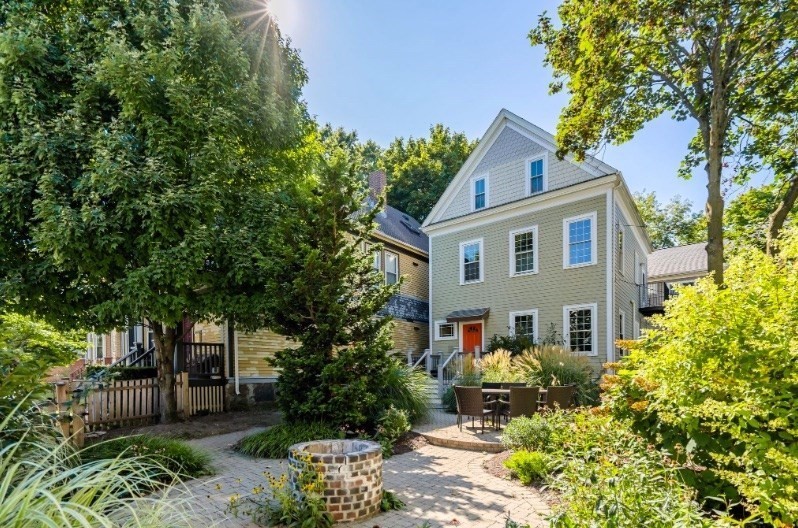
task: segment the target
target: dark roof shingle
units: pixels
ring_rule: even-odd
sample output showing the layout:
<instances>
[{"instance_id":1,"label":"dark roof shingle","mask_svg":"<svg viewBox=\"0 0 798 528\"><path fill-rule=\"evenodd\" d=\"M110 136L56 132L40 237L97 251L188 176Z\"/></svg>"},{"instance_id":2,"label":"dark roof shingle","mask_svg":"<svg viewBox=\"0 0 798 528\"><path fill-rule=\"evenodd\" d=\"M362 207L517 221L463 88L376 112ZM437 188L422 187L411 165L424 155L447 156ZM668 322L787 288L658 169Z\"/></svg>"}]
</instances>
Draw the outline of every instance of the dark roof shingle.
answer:
<instances>
[{"instance_id":1,"label":"dark roof shingle","mask_svg":"<svg viewBox=\"0 0 798 528\"><path fill-rule=\"evenodd\" d=\"M376 220L379 232L387 236L414 247L428 254L429 244L427 235L421 231L419 222L405 213L387 204L383 211L377 215Z\"/></svg>"}]
</instances>

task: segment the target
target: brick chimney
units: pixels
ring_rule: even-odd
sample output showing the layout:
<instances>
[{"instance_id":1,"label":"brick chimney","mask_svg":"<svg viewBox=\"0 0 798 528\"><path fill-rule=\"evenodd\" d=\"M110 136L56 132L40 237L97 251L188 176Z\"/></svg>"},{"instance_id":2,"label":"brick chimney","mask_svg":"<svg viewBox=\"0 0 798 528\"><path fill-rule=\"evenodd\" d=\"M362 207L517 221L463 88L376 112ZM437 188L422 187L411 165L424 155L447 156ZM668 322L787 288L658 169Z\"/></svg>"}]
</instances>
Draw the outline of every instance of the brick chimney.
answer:
<instances>
[{"instance_id":1,"label":"brick chimney","mask_svg":"<svg viewBox=\"0 0 798 528\"><path fill-rule=\"evenodd\" d=\"M374 171L368 175L369 197L375 200L379 199L379 196L385 193L387 182L387 175L382 171Z\"/></svg>"}]
</instances>

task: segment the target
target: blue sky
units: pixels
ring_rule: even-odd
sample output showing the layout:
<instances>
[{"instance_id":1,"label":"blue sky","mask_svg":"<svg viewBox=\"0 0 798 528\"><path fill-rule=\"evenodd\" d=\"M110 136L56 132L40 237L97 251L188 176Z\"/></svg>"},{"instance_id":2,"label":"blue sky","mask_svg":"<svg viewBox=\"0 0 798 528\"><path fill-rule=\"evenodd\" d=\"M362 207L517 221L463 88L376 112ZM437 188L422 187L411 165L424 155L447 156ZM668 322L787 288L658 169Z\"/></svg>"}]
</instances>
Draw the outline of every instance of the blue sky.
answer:
<instances>
[{"instance_id":1,"label":"blue sky","mask_svg":"<svg viewBox=\"0 0 798 528\"><path fill-rule=\"evenodd\" d=\"M372 139L384 147L396 136L425 136L432 124L440 122L475 139L482 135L500 109L504 107L553 133L566 96L548 96L551 73L542 63L543 49L531 47L526 36L543 10L555 13L557 2L549 0L505 1L442 0L438 1L272 0L270 4L281 28L299 50L311 79L304 92L310 111L321 122L356 130L362 139ZM624 146L610 146L598 157L622 171L631 190L654 190L662 202L677 194L692 200L695 210L702 210L706 195L704 176L699 173L690 182L677 178L676 172L695 129L692 122L679 123L663 116L646 127Z\"/></svg>"}]
</instances>

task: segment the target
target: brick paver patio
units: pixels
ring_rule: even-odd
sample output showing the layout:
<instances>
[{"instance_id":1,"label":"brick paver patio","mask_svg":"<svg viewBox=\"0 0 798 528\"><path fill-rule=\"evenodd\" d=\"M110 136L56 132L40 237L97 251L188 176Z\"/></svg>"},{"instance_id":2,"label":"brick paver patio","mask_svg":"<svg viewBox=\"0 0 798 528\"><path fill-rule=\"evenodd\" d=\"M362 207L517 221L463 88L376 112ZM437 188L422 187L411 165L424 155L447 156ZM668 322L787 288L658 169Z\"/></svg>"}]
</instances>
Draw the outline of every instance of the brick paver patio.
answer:
<instances>
[{"instance_id":1,"label":"brick paver patio","mask_svg":"<svg viewBox=\"0 0 798 528\"><path fill-rule=\"evenodd\" d=\"M478 417L472 426L472 419L464 416L462 430L456 425L457 415L447 413L439 409L433 409L426 421L413 427L413 431L423 434L429 441L435 445L475 451L485 451L495 453L503 450L500 440L501 436L501 430L495 431L492 424L487 418L483 434ZM504 424L500 422L503 429Z\"/></svg>"},{"instance_id":2,"label":"brick paver patio","mask_svg":"<svg viewBox=\"0 0 798 528\"><path fill-rule=\"evenodd\" d=\"M433 527L458 526L480 528L503 528L508 513L515 521L526 522L533 526L547 526L543 519L550 510L538 491L490 475L480 466L491 455L428 445L414 452L392 457L384 462L383 478L385 488L393 491L407 504L404 509L381 514L364 521L342 525L353 528L418 528L426 521ZM236 492L245 497L255 486L265 486L264 470L277 475L287 463L283 460L255 459L232 452L231 445L243 436L259 430L251 430L195 440L190 443L211 453L217 472L216 476L188 481L185 486L194 494L193 504L198 526L247 527L255 526L244 517L236 518L225 512L230 496Z\"/></svg>"}]
</instances>

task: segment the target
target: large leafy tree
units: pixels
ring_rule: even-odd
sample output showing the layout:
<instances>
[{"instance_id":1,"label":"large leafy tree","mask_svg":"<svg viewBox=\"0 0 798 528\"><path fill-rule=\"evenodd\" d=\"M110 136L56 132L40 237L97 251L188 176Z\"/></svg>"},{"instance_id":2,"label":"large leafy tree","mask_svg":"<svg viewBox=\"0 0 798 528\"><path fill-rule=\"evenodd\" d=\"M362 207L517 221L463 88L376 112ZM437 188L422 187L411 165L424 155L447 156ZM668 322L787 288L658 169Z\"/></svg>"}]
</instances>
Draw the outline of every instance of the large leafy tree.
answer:
<instances>
[{"instance_id":1,"label":"large leafy tree","mask_svg":"<svg viewBox=\"0 0 798 528\"><path fill-rule=\"evenodd\" d=\"M384 286L381 275L373 270L371 254L363 249L375 227L374 218L382 204L368 209L361 173L343 149L336 148L331 155L320 158L317 169L311 176L287 188L275 206L276 224L271 243L276 250L275 258L267 262L270 277L268 310L272 329L300 344L298 348L289 348L276 353L272 363L281 370L277 395L278 404L288 420L321 421L351 428L373 427L382 404L377 398L384 387L391 359L388 353L392 346L387 317L375 317L397 290L398 285Z\"/></svg>"},{"instance_id":2,"label":"large leafy tree","mask_svg":"<svg viewBox=\"0 0 798 528\"><path fill-rule=\"evenodd\" d=\"M760 91L766 95L761 106L756 109L751 118L743 121L738 132L746 140L741 154L737 180L743 182L747 181L750 174L765 170L773 177L772 183L750 191L736 209L735 213L746 211L756 217L766 215L764 226L764 249L770 254L774 254L778 247L776 241L782 229L792 215L798 201L798 82L786 87L777 82L769 82ZM798 78L798 64L791 64L793 71L784 73L793 79ZM750 209L755 202L768 207L759 211ZM773 97L774 90L788 90ZM762 222L753 222L755 227L762 227ZM743 219L739 214L734 214L735 219ZM762 200L749 200L756 196ZM763 195L769 193L769 198Z\"/></svg>"},{"instance_id":3,"label":"large leafy tree","mask_svg":"<svg viewBox=\"0 0 798 528\"><path fill-rule=\"evenodd\" d=\"M112 327L143 319L154 329L164 421L175 418L173 354L182 337L176 327L187 316L195 320L231 317L254 326L259 303L248 301L245 285L254 266L236 266L242 244L258 239L266 224L257 214L267 209L270 189L289 176L294 159L284 153L293 143L306 112L298 100L306 75L296 54L287 46L268 16L235 18L212 0L66 1L39 2L14 0L0 7L0 194L0 287L5 297L16 301L15 309L39 314L61 326ZM235 9L237 2L226 2L224 9Z\"/></svg>"},{"instance_id":4,"label":"large leafy tree","mask_svg":"<svg viewBox=\"0 0 798 528\"><path fill-rule=\"evenodd\" d=\"M388 203L422 222L429 213L448 185L476 146L477 142L468 139L464 133L454 132L440 123L430 127L430 134L428 138L409 138L397 137L383 154L379 162L380 167L386 172L390 186L388 194Z\"/></svg>"},{"instance_id":5,"label":"large leafy tree","mask_svg":"<svg viewBox=\"0 0 798 528\"><path fill-rule=\"evenodd\" d=\"M731 200L725 212L725 226L726 238L738 249L753 246L765 251L771 245L776 237L771 235L772 220L773 212L777 210L783 202L786 195L782 187L783 183L770 183L759 187L751 188ZM798 216L798 207L793 203L781 226L791 225Z\"/></svg>"},{"instance_id":6,"label":"large leafy tree","mask_svg":"<svg viewBox=\"0 0 798 528\"><path fill-rule=\"evenodd\" d=\"M705 240L706 229L705 220L700 214L693 211L692 202L677 195L666 204L660 203L654 192L643 192L635 193L634 198L639 212L655 249L665 248L688 244L698 243Z\"/></svg>"},{"instance_id":7,"label":"large leafy tree","mask_svg":"<svg viewBox=\"0 0 798 528\"><path fill-rule=\"evenodd\" d=\"M546 63L553 67L556 80L550 85L553 92L568 90L570 101L562 112L557 132L560 154L572 152L579 158L587 151L604 143L621 143L628 140L646 123L666 112L678 120L691 119L696 125L696 135L690 146L687 164L705 163L708 193L706 205L708 266L718 284L723 282L724 245L723 240L723 199L724 157L738 148L736 127L760 108L765 98L775 105L795 80L789 73L795 60L798 8L798 0L718 0L673 2L669 0L600 0L592 2L565 0L558 11L562 26L557 28L545 13L530 34L531 42L546 46Z\"/></svg>"},{"instance_id":8,"label":"large leafy tree","mask_svg":"<svg viewBox=\"0 0 798 528\"><path fill-rule=\"evenodd\" d=\"M382 153L382 149L377 143L370 139L362 143L356 131L348 131L341 127L334 128L328 123L319 128L319 137L325 149L331 151L337 148L343 149L348 155L352 162L362 174L367 174L377 169L379 160Z\"/></svg>"}]
</instances>

